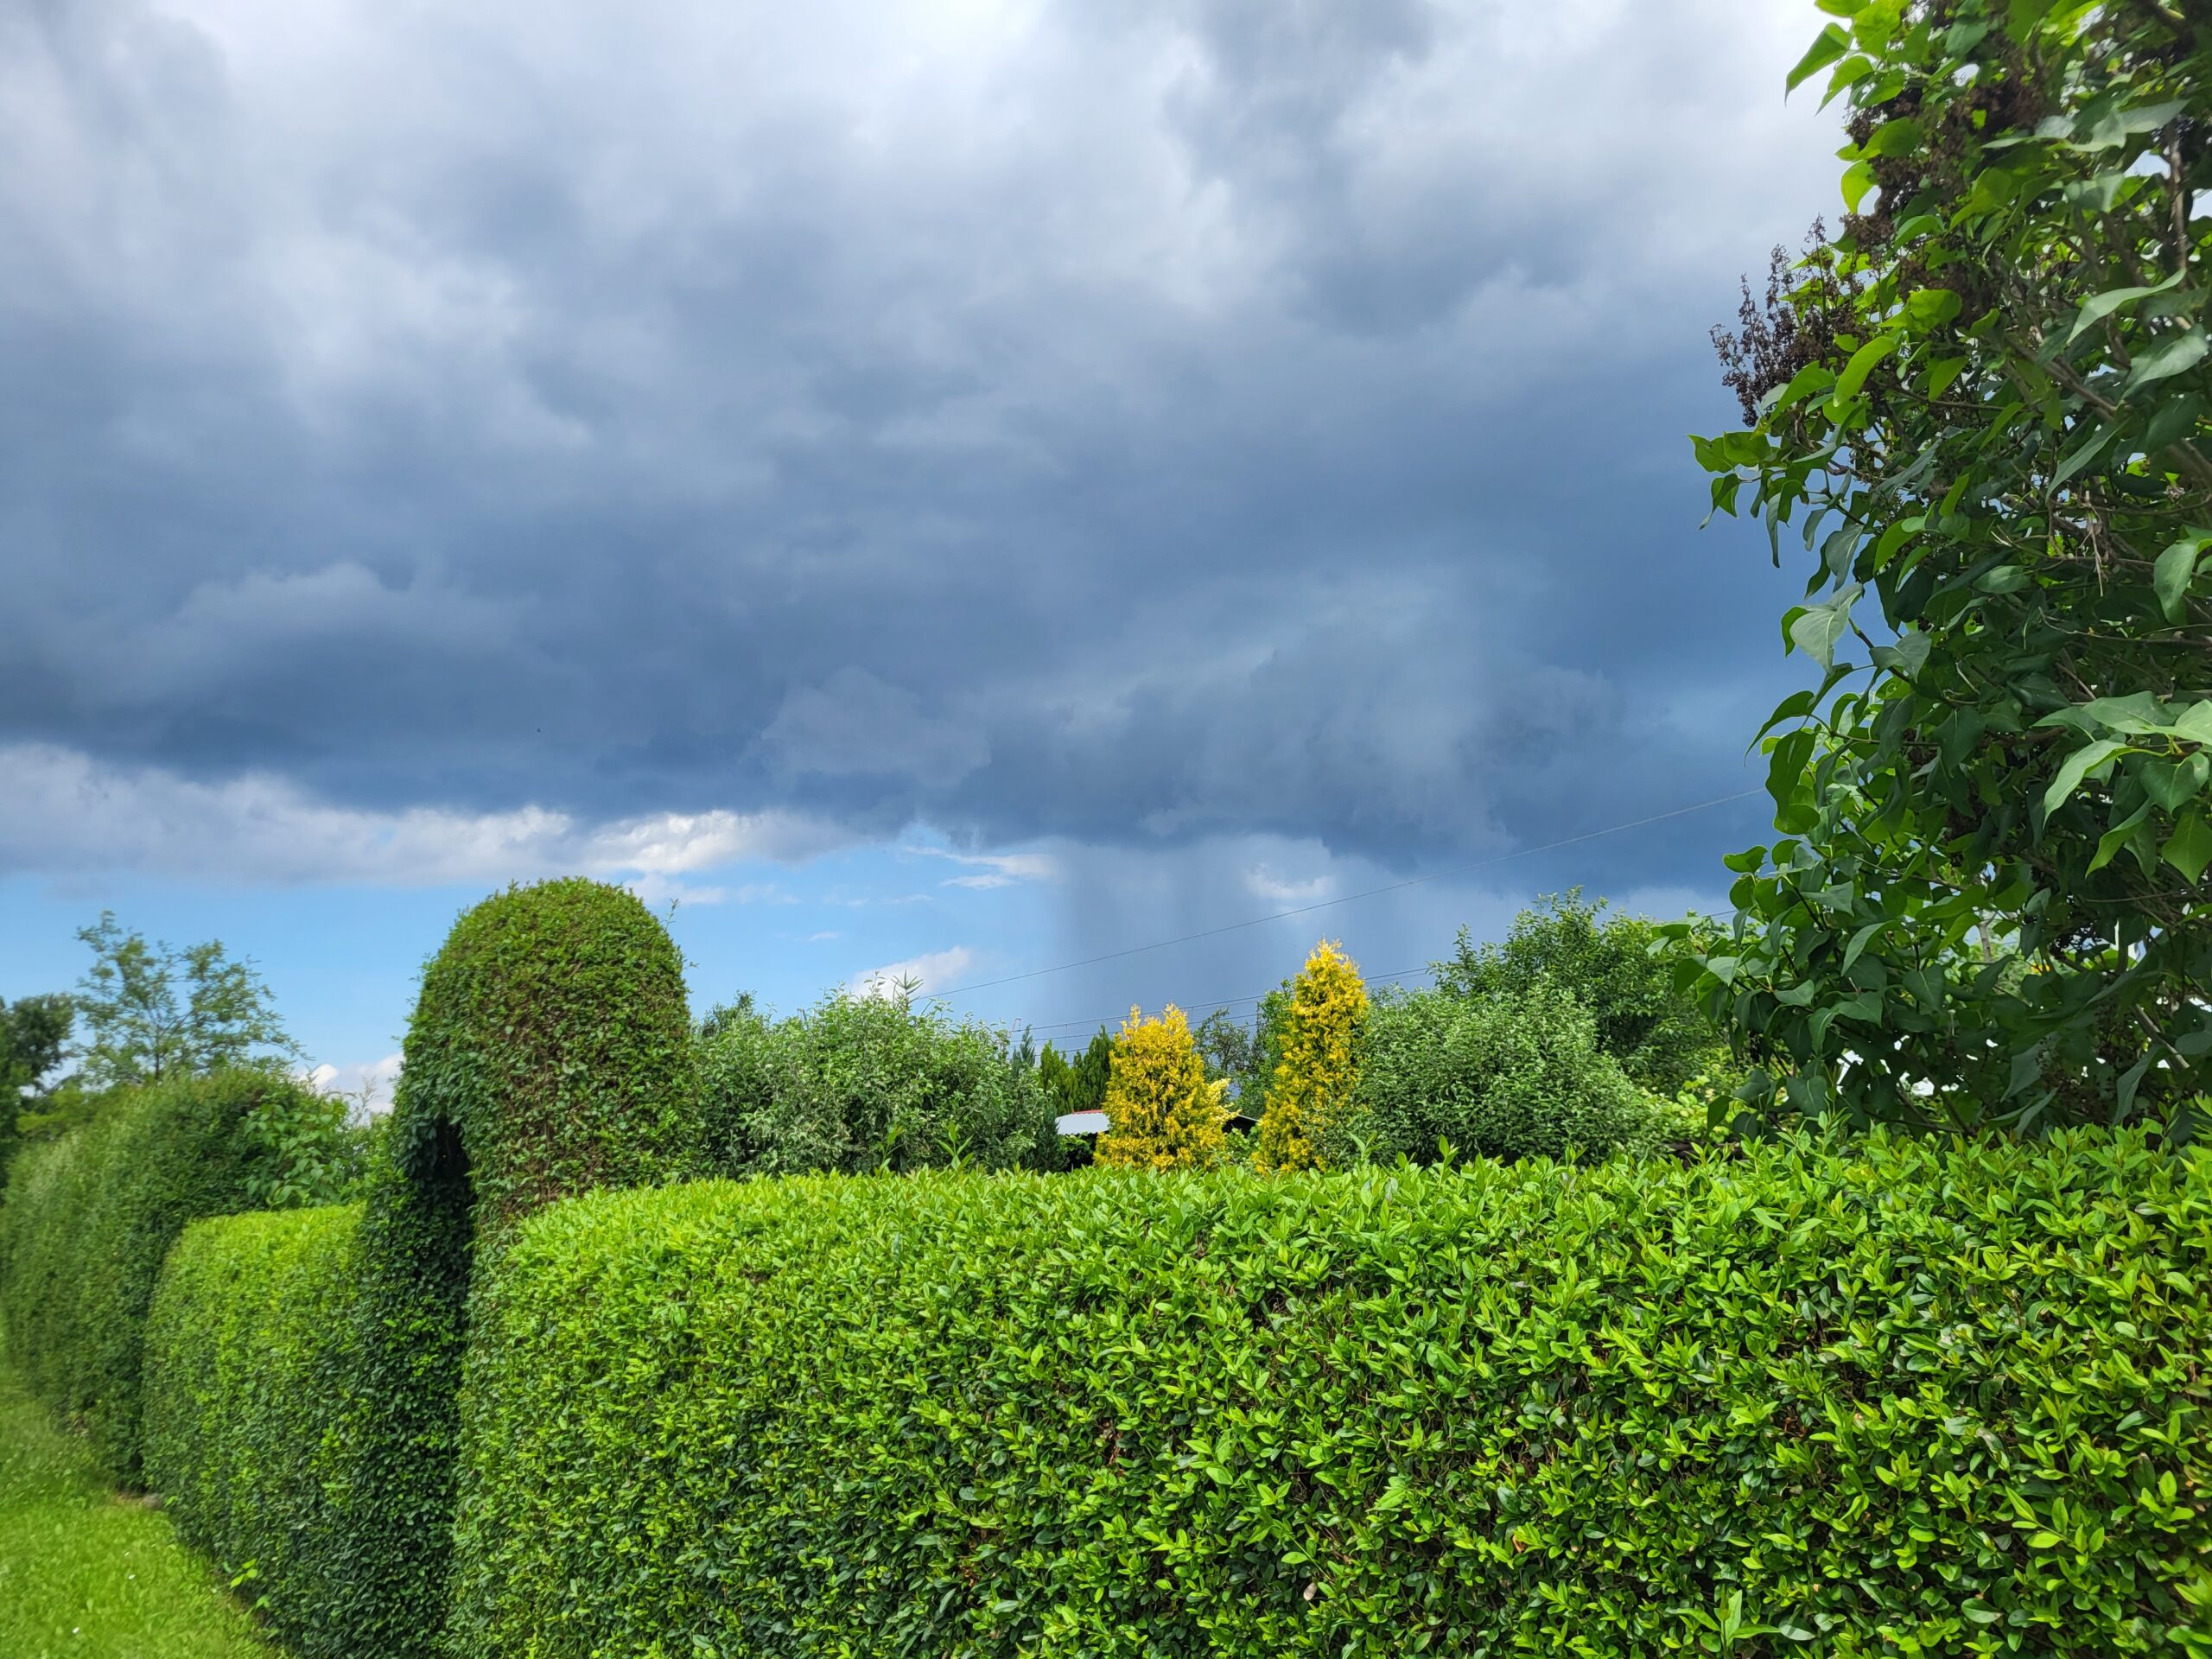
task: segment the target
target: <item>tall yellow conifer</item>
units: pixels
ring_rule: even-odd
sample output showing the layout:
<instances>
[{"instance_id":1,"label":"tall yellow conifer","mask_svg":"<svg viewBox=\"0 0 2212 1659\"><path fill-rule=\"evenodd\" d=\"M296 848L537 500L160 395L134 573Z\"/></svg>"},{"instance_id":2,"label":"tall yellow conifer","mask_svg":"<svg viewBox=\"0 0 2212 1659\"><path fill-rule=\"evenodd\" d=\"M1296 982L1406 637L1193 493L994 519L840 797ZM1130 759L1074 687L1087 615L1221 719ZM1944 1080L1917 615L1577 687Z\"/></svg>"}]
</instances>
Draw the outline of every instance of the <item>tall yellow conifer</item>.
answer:
<instances>
[{"instance_id":1,"label":"tall yellow conifer","mask_svg":"<svg viewBox=\"0 0 2212 1659\"><path fill-rule=\"evenodd\" d=\"M1099 1164L1163 1170L1212 1164L1223 1152L1228 1114L1225 1082L1209 1084L1185 1014L1171 1004L1158 1020L1147 1021L1135 1007L1114 1042L1110 1077L1103 1103L1109 1128L1097 1143L1094 1157Z\"/></svg>"},{"instance_id":2,"label":"tall yellow conifer","mask_svg":"<svg viewBox=\"0 0 2212 1659\"><path fill-rule=\"evenodd\" d=\"M1264 1170L1296 1170L1319 1166L1323 1139L1331 1123L1349 1109L1357 1076L1359 1046L1370 1002L1356 964L1332 941L1319 942L1293 985L1291 1005L1282 1037L1281 1056L1266 1100L1253 1158L1254 1166Z\"/></svg>"}]
</instances>

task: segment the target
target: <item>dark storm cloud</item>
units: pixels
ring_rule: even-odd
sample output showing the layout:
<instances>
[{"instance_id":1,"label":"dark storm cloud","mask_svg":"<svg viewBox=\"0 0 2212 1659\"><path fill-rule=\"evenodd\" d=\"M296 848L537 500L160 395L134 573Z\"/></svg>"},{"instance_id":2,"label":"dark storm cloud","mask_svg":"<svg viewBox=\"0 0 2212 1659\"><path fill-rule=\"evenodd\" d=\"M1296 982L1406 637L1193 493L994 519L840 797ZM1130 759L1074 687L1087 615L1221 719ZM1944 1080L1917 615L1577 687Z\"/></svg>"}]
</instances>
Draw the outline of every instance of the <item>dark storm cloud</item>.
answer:
<instances>
[{"instance_id":1,"label":"dark storm cloud","mask_svg":"<svg viewBox=\"0 0 2212 1659\"><path fill-rule=\"evenodd\" d=\"M1384 861L1490 851L1736 787L1746 721L1779 679L1762 546L1691 531L1702 509L1681 434L1726 421L1700 338L1741 267L1818 205L1818 124L1774 113L1774 78L1802 29L1757 0L1434 4L879 5L442 10L84 1L0 9L0 549L13 602L0 615L0 741L203 782L264 773L342 808L561 811L585 823L772 806L877 836L920 816L957 836L1135 843L1274 833Z\"/></svg>"}]
</instances>

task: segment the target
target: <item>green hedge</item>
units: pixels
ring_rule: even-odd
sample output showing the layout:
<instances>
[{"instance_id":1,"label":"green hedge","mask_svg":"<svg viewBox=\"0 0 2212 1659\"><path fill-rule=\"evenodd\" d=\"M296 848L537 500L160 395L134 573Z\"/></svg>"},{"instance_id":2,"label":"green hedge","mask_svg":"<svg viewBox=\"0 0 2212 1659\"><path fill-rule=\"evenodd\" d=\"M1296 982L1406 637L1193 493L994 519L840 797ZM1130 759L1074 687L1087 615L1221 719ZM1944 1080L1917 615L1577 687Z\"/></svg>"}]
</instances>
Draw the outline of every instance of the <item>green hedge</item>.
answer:
<instances>
[{"instance_id":1,"label":"green hedge","mask_svg":"<svg viewBox=\"0 0 2212 1659\"><path fill-rule=\"evenodd\" d=\"M0 1308L11 1353L45 1404L84 1430L109 1471L128 1484L139 1478L141 1371L145 1315L165 1254L190 1220L258 1206L274 1196L300 1191L302 1167L342 1180L349 1145L342 1103L317 1094L271 1068L245 1067L136 1089L112 1098L94 1121L58 1141L27 1149L17 1160L0 1215Z\"/></svg>"},{"instance_id":2,"label":"green hedge","mask_svg":"<svg viewBox=\"0 0 2212 1659\"><path fill-rule=\"evenodd\" d=\"M506 890L464 912L427 969L407 1035L391 1122L371 1173L361 1225L348 1383L338 1433L352 1459L341 1498L344 1561L327 1616L359 1656L407 1659L431 1652L442 1617L458 1457L457 1416L474 1268L535 1206L571 1193L670 1179L697 1168L702 1157L691 1028L679 956L664 928L631 893L596 882L573 879Z\"/></svg>"},{"instance_id":3,"label":"green hedge","mask_svg":"<svg viewBox=\"0 0 2212 1659\"><path fill-rule=\"evenodd\" d=\"M502 1258L472 1355L451 1644L470 1656L1088 1655L2212 1654L2212 1159L2083 1135L2041 1145L1780 1144L1688 1166L1530 1164L1264 1180L1241 1174L811 1178L588 1197L531 1218Z\"/></svg>"},{"instance_id":4,"label":"green hedge","mask_svg":"<svg viewBox=\"0 0 2212 1659\"><path fill-rule=\"evenodd\" d=\"M316 1656L348 1651L350 1633L335 1621L350 1552L335 1497L342 1492L353 1460L335 1427L352 1382L351 1344L359 1206L205 1219L188 1227L170 1254L149 1313L146 1341L145 1471L183 1538L207 1552L299 1651Z\"/></svg>"}]
</instances>

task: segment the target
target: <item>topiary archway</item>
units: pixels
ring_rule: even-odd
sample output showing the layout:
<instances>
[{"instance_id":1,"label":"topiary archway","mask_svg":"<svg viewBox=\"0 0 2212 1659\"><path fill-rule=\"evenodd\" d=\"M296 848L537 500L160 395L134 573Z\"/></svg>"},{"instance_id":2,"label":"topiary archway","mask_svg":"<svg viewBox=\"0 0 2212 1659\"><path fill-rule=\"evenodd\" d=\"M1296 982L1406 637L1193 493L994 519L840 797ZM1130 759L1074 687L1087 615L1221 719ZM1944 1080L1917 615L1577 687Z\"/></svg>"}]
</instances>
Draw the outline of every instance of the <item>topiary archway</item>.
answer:
<instances>
[{"instance_id":1,"label":"topiary archway","mask_svg":"<svg viewBox=\"0 0 2212 1659\"><path fill-rule=\"evenodd\" d=\"M681 957L663 926L631 893L575 878L508 889L465 912L426 970L404 1047L404 1064L384 1153L372 1171L364 1218L344 1440L348 1465L337 1495L348 1543L342 1605L330 1609L334 1652L405 1659L434 1652L442 1618L458 1461L460 1379L472 1297L491 1294L499 1246L522 1217L548 1201L591 1190L656 1183L694 1173L702 1140Z\"/></svg>"}]
</instances>

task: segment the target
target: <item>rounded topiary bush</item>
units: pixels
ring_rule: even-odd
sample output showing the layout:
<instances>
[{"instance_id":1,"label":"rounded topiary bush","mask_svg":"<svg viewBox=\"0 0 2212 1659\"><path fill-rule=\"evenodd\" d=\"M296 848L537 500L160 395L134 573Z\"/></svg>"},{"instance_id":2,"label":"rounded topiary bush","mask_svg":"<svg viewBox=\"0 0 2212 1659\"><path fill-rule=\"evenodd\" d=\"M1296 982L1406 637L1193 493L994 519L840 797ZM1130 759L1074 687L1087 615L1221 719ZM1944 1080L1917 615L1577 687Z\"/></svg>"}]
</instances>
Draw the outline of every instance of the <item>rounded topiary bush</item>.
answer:
<instances>
[{"instance_id":1,"label":"rounded topiary bush","mask_svg":"<svg viewBox=\"0 0 2212 1659\"><path fill-rule=\"evenodd\" d=\"M679 954L660 923L627 891L579 878L508 889L464 913L427 969L405 1042L391 1129L370 1178L359 1242L361 1281L354 1313L355 1376L345 1431L357 1463L347 1485L348 1605L331 1624L347 1632L346 1651L397 1658L432 1652L440 1624L454 1495L461 1370L473 1282L522 1216L557 1197L681 1178L697 1167L701 1139L688 1007Z\"/></svg>"}]
</instances>

